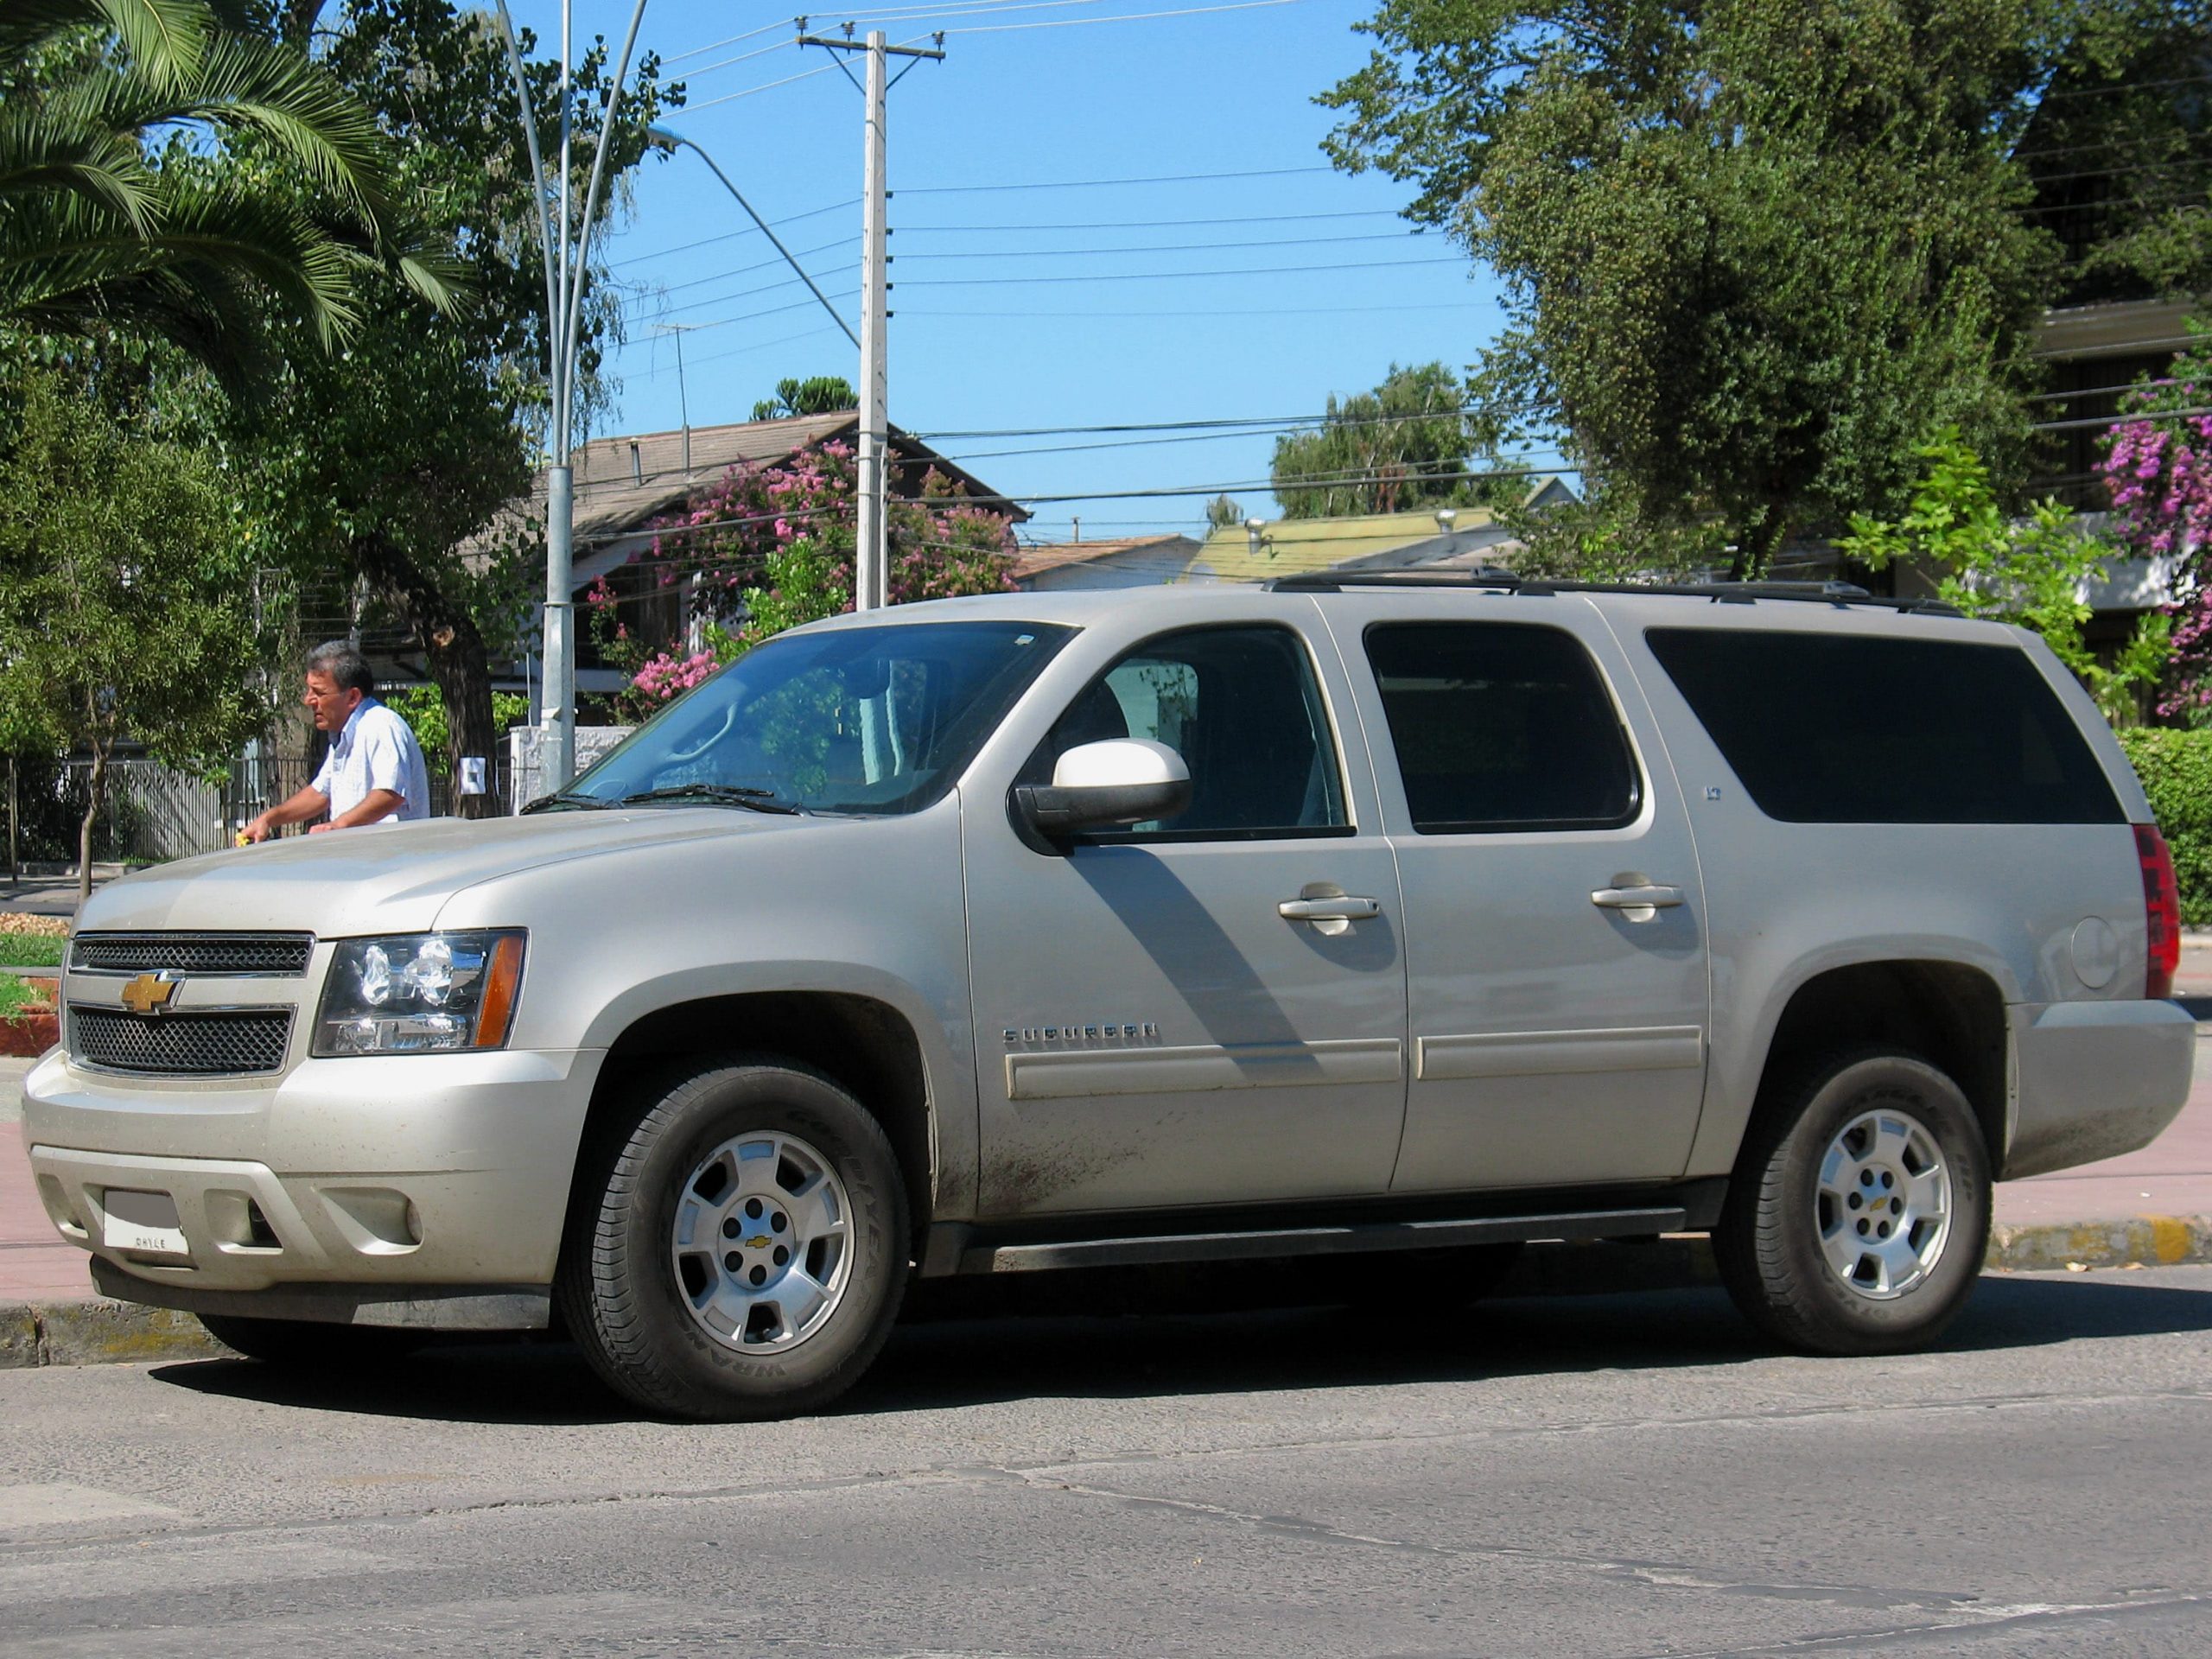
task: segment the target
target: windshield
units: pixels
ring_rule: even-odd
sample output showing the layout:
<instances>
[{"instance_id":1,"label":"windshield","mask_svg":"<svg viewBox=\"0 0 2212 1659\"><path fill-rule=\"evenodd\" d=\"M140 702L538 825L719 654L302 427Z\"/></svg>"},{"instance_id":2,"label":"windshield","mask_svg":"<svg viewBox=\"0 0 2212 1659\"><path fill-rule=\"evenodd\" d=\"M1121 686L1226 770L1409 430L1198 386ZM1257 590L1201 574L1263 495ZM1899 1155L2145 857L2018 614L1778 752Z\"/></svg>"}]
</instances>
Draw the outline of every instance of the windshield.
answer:
<instances>
[{"instance_id":1,"label":"windshield","mask_svg":"<svg viewBox=\"0 0 2212 1659\"><path fill-rule=\"evenodd\" d=\"M915 811L940 798L1015 700L1071 635L1071 629L1033 623L970 621L847 628L780 636L754 649L653 718L558 797L543 804L609 805L651 794L669 804L765 804L766 809L889 816Z\"/></svg>"}]
</instances>

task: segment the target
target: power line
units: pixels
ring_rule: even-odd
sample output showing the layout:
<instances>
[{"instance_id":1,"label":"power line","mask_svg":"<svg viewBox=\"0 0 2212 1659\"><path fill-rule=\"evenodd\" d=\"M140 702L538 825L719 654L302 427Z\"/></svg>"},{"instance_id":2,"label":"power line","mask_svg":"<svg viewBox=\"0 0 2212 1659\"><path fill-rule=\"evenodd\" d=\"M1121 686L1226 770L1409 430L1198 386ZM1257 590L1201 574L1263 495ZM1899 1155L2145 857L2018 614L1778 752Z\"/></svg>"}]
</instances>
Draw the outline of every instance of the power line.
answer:
<instances>
[{"instance_id":1,"label":"power line","mask_svg":"<svg viewBox=\"0 0 2212 1659\"><path fill-rule=\"evenodd\" d=\"M779 257L718 271L709 276L675 283L645 286L639 289L639 301L727 280L757 270L785 265L786 262ZM803 251L794 257L804 258L849 245L859 239L856 235L847 235ZM715 303L736 296L710 296L697 303Z\"/></svg>"},{"instance_id":2,"label":"power line","mask_svg":"<svg viewBox=\"0 0 2212 1659\"><path fill-rule=\"evenodd\" d=\"M912 318L952 318L1048 321L1056 319L1255 318L1274 316L1321 315L1472 309L1489 306L1488 300L1469 299L1446 302L1293 308L1243 306L1225 308L1159 309L948 310L928 308L902 308L900 315Z\"/></svg>"},{"instance_id":3,"label":"power line","mask_svg":"<svg viewBox=\"0 0 2212 1659\"><path fill-rule=\"evenodd\" d=\"M1376 271L1446 264L1465 265L1464 256L1452 255L1410 260L1383 262L1355 262L1304 265L1239 268L1190 271L1162 271L1032 276L961 278L952 277L907 279L906 286L990 286L1164 280L1187 280L1221 277L1311 273L1344 270Z\"/></svg>"},{"instance_id":4,"label":"power line","mask_svg":"<svg viewBox=\"0 0 2212 1659\"><path fill-rule=\"evenodd\" d=\"M1247 480L1200 486L1031 495L1009 495L1007 499L1023 505L1103 499L1144 499L1211 496L1241 490L1265 490L1280 497L1287 492L1356 487L1363 484L1408 483L1408 474L1368 474L1281 482ZM1421 474L1419 481L1426 483L1489 481L1569 475L1583 469L1564 466Z\"/></svg>"},{"instance_id":5,"label":"power line","mask_svg":"<svg viewBox=\"0 0 2212 1659\"><path fill-rule=\"evenodd\" d=\"M739 238L760 233L758 227L749 226L741 229L609 262L612 268L657 259ZM857 205L859 198L854 198L770 221L771 227L779 228L804 219L847 209Z\"/></svg>"},{"instance_id":6,"label":"power line","mask_svg":"<svg viewBox=\"0 0 2212 1659\"><path fill-rule=\"evenodd\" d=\"M786 41L781 41L687 72L683 78L686 85L700 77L744 62L787 48L792 42Z\"/></svg>"},{"instance_id":7,"label":"power line","mask_svg":"<svg viewBox=\"0 0 2212 1659\"><path fill-rule=\"evenodd\" d=\"M836 332L829 325L825 324L800 333L754 345L731 348L690 359L692 368L737 356L752 354L831 334ZM645 378L657 378L662 370L657 366L643 372Z\"/></svg>"},{"instance_id":8,"label":"power line","mask_svg":"<svg viewBox=\"0 0 2212 1659\"><path fill-rule=\"evenodd\" d=\"M688 116L707 109L752 96L827 73L840 67L836 61L803 71L778 79L709 99L684 105L684 112Z\"/></svg>"},{"instance_id":9,"label":"power line","mask_svg":"<svg viewBox=\"0 0 2212 1659\"><path fill-rule=\"evenodd\" d=\"M1350 427L1398 423L1423 419L1446 419L1482 412L1472 410L1440 410L1419 413L1347 418L1328 414L1243 418L1217 417L1147 423L1123 423L1074 426L916 432L910 435L918 442L935 443L945 440L1193 431L1235 428L1298 428L1326 424ZM1520 406L1498 406L1498 412L1522 412Z\"/></svg>"},{"instance_id":10,"label":"power line","mask_svg":"<svg viewBox=\"0 0 2212 1659\"><path fill-rule=\"evenodd\" d=\"M1031 249L905 252L898 257L906 260L1057 258L1080 257L1166 251L1236 251L1262 248L1314 246L1386 240L1403 241L1423 234L1416 230L1319 237L1303 237L1068 249Z\"/></svg>"},{"instance_id":11,"label":"power line","mask_svg":"<svg viewBox=\"0 0 2212 1659\"><path fill-rule=\"evenodd\" d=\"M1224 181L1332 173L1336 169L1327 166L1299 167L1172 175L956 186L904 187L895 194L901 196L1065 189Z\"/></svg>"},{"instance_id":12,"label":"power line","mask_svg":"<svg viewBox=\"0 0 2212 1659\"><path fill-rule=\"evenodd\" d=\"M788 304L713 320L690 326L696 331L703 331L779 315L798 308L802 308L815 302L810 299L804 301L795 301ZM855 292L849 290L830 296L835 300L848 300L855 296ZM623 347L626 348L636 342L624 341ZM772 286L790 286L789 283Z\"/></svg>"},{"instance_id":13,"label":"power line","mask_svg":"<svg viewBox=\"0 0 2212 1659\"><path fill-rule=\"evenodd\" d=\"M899 226L902 234L974 233L1147 229L1279 223L1401 216L1398 210L1388 208L1224 217L1216 216L1166 219L1069 222L1024 221L988 225L906 225Z\"/></svg>"},{"instance_id":14,"label":"power line","mask_svg":"<svg viewBox=\"0 0 2212 1659\"><path fill-rule=\"evenodd\" d=\"M767 295L794 285L803 281L799 276L786 276L772 282L690 302L652 314L658 317L676 316L735 300ZM711 327L733 319L723 318L698 326ZM852 297L849 294L838 296L841 299Z\"/></svg>"},{"instance_id":15,"label":"power line","mask_svg":"<svg viewBox=\"0 0 2212 1659\"><path fill-rule=\"evenodd\" d=\"M664 67L748 40L773 30L789 27L789 20L779 19L737 35L728 37L679 53L664 56L661 60Z\"/></svg>"},{"instance_id":16,"label":"power line","mask_svg":"<svg viewBox=\"0 0 2212 1659\"><path fill-rule=\"evenodd\" d=\"M1299 3L1299 0L1234 0L1229 3L1103 17L1059 19L1017 23L975 25L939 31L948 35L1028 30L1175 18L1198 15L1269 8Z\"/></svg>"}]
</instances>

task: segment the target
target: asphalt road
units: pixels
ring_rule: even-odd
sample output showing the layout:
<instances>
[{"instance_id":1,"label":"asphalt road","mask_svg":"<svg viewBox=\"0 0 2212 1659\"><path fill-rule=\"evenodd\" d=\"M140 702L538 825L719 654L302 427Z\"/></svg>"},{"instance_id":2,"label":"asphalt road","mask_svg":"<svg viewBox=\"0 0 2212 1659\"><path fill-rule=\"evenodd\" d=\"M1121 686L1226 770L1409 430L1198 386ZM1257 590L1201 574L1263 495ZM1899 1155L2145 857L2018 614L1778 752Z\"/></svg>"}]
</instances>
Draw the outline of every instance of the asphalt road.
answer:
<instances>
[{"instance_id":1,"label":"asphalt road","mask_svg":"<svg viewBox=\"0 0 2212 1659\"><path fill-rule=\"evenodd\" d=\"M72 1656L613 1654L1082 1656L1893 1654L2202 1655L2212 1630L2212 1267L1988 1281L1942 1352L1896 1361L1814 1361L1763 1353L1716 1293L1498 1303L1416 1335L1340 1309L944 1322L904 1328L864 1387L834 1416L756 1427L670 1426L623 1412L560 1347L442 1348L393 1375L299 1381L238 1361L0 1372L0 1652Z\"/></svg>"}]
</instances>

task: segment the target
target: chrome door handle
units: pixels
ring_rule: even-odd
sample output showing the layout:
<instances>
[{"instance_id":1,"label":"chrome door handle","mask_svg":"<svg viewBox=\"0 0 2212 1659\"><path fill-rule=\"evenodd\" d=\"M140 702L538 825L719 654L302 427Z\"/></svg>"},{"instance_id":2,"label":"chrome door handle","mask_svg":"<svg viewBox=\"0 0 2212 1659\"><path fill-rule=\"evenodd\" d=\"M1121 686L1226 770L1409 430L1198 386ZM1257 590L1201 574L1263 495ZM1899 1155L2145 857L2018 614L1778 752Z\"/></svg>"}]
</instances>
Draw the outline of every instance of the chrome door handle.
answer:
<instances>
[{"instance_id":1,"label":"chrome door handle","mask_svg":"<svg viewBox=\"0 0 2212 1659\"><path fill-rule=\"evenodd\" d=\"M1371 918L1380 914L1381 904L1376 899L1348 895L1322 898L1302 898L1279 903L1278 913L1287 920L1310 922L1349 921Z\"/></svg>"},{"instance_id":2,"label":"chrome door handle","mask_svg":"<svg viewBox=\"0 0 2212 1659\"><path fill-rule=\"evenodd\" d=\"M1683 894L1680 887L1661 885L1640 885L1601 888L1590 894L1592 904L1601 907L1627 911L1678 907L1683 903Z\"/></svg>"}]
</instances>

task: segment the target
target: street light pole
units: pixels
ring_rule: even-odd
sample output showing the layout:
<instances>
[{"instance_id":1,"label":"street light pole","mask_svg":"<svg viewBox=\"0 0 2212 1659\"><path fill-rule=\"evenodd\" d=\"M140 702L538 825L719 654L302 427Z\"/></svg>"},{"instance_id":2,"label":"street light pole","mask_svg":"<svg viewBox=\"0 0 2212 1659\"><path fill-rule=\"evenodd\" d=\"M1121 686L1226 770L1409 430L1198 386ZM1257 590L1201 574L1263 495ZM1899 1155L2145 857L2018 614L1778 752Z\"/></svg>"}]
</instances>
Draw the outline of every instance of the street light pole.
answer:
<instances>
[{"instance_id":1,"label":"street light pole","mask_svg":"<svg viewBox=\"0 0 2212 1659\"><path fill-rule=\"evenodd\" d=\"M514 83L537 193L537 225L547 279L548 378L552 405L548 479L547 563L540 709L539 784L542 793L563 789L574 775L575 687L573 583L574 499L572 418L582 291L588 268L588 251L622 90L647 0L637 0L601 111L581 221L572 216L572 117L571 0L563 0L558 191L550 192L539 150L536 116L506 0L497 0L497 12ZM557 197L559 224L553 224L548 196Z\"/></svg>"}]
</instances>

